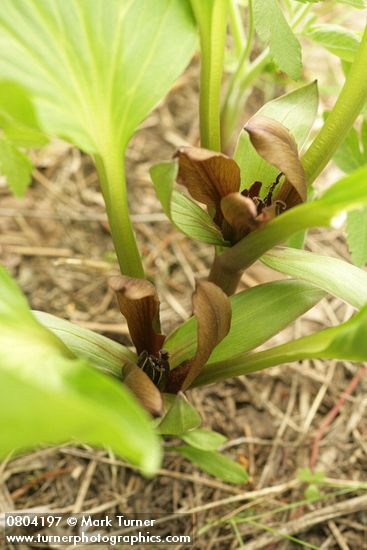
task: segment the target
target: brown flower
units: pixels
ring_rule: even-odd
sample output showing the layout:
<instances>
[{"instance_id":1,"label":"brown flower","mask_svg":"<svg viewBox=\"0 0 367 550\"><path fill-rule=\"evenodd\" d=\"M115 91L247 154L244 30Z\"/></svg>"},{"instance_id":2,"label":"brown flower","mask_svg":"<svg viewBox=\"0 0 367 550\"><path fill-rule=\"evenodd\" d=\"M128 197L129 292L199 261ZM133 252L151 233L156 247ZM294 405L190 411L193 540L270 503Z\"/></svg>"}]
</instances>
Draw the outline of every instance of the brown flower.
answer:
<instances>
[{"instance_id":1,"label":"brown flower","mask_svg":"<svg viewBox=\"0 0 367 550\"><path fill-rule=\"evenodd\" d=\"M168 384L167 389L170 393L176 393L180 390L184 391L190 387L205 365L215 347L219 344L228 333L231 325L231 309L230 302L226 294L217 286L213 283L206 281L197 282L197 286L192 298L193 312L197 319L197 349L195 355L191 358L172 370Z\"/></svg>"},{"instance_id":2,"label":"brown flower","mask_svg":"<svg viewBox=\"0 0 367 550\"><path fill-rule=\"evenodd\" d=\"M280 123L270 118L262 116L254 116L245 127L252 144L263 159L279 169L280 173L263 198L260 198L262 183L256 180L250 187L240 193L240 169L236 162L223 154L203 149L191 147L181 148L175 155L178 159L178 182L186 187L193 198L214 210L214 220L221 230L224 238L234 244L252 231L258 228L283 211L305 201L308 196L304 171L299 159L296 143L289 131ZM274 194L282 176L286 177L276 196Z\"/></svg>"},{"instance_id":3,"label":"brown flower","mask_svg":"<svg viewBox=\"0 0 367 550\"><path fill-rule=\"evenodd\" d=\"M193 295L193 312L196 316L198 324L197 351L193 357L172 371L169 370L169 353L162 349L165 338L160 332L159 311L159 300L154 285L148 281L141 279L135 279L123 276L115 276L110 281L110 285L116 293L121 312L127 321L131 338L135 346L138 355L136 364L131 364L123 368L124 382L150 412L155 416L159 416L162 412L162 402L161 391L167 391L173 393L188 389L203 367L217 344L226 336L230 327L231 313L230 302L224 292L214 284L206 281L197 283L197 288Z\"/></svg>"},{"instance_id":4,"label":"brown flower","mask_svg":"<svg viewBox=\"0 0 367 550\"><path fill-rule=\"evenodd\" d=\"M137 364L131 363L123 368L124 383L136 396L147 410L154 416L161 416L163 409L163 401L160 391L149 375L144 370L139 363L139 359L142 355L147 356L147 367L152 367L153 372L161 367L159 354L165 338L160 332L159 309L159 300L154 285L145 279L136 279L124 276L115 276L110 279L110 286L116 293L121 313L126 319L132 341L135 346L138 355Z\"/></svg>"}]
</instances>

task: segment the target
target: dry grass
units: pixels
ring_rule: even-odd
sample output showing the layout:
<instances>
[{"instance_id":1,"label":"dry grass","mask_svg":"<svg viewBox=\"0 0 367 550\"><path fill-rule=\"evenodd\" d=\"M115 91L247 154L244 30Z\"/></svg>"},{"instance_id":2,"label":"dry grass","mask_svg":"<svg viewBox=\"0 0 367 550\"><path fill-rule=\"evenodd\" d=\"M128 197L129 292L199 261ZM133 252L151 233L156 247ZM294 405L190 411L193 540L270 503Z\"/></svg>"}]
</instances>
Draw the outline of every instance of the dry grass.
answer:
<instances>
[{"instance_id":1,"label":"dry grass","mask_svg":"<svg viewBox=\"0 0 367 550\"><path fill-rule=\"evenodd\" d=\"M155 479L147 480L110 453L81 446L69 445L32 452L8 460L1 467L0 508L4 511L38 508L46 511L124 513L139 511L169 514L176 511L192 512L197 530L207 526L197 538L195 548L209 550L239 548L242 540L246 549L284 549L301 547L282 535L289 534L316 548L367 549L367 496L357 486L367 480L366 378L361 378L321 438L316 467L326 474L327 486L319 488L325 499L312 503L301 503L306 486L297 479L297 470L310 464L312 444L325 417L338 403L343 392L362 367L346 362L305 361L192 391L190 397L204 419L204 425L228 436L224 451L249 469L250 481L241 488L220 482L202 473L174 453L167 452L163 467ZM96 175L89 159L64 144L58 142L35 156L37 168L32 186L23 201L16 201L4 188L0 188L0 256L27 296L33 308L44 310L101 332L128 344L126 327L106 282L109 272L116 267L111 240ZM206 277L212 254L206 246L191 242L173 229L162 214L148 177L148 167L157 160L169 158L179 145L198 142L196 68L194 63L168 97L147 120L129 147L127 165L130 205L148 276L156 280L162 303L162 322L166 333L190 314L190 298L196 277ZM272 341L277 343L343 321L351 315L352 309L333 297L323 301ZM308 247L316 252L348 257L343 236L335 231L317 231L309 238ZM244 288L279 276L259 263L246 272L240 285ZM350 486L350 492L337 496L332 496L342 486ZM256 103L264 99L259 89L252 100ZM234 519L241 516L244 521L235 527Z\"/></svg>"}]
</instances>

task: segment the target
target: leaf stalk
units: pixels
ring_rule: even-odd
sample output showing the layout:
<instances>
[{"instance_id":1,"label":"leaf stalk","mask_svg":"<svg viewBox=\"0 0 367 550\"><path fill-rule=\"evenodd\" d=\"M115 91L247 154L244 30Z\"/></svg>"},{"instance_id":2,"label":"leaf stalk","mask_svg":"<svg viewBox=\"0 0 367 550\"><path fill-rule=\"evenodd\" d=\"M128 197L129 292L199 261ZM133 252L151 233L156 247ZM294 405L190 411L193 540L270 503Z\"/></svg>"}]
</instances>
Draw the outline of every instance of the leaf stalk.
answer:
<instances>
[{"instance_id":1,"label":"leaf stalk","mask_svg":"<svg viewBox=\"0 0 367 550\"><path fill-rule=\"evenodd\" d=\"M308 183L310 186L326 166L340 145L341 145L367 100L367 79L365 75L367 64L367 24L362 39L353 62L342 89L335 104L326 121L309 148L303 157L302 161L306 174Z\"/></svg>"},{"instance_id":2,"label":"leaf stalk","mask_svg":"<svg viewBox=\"0 0 367 550\"><path fill-rule=\"evenodd\" d=\"M127 201L125 169L123 157L117 153L104 156L96 157L95 161L105 202L112 238L120 267L121 273L127 276L137 278L144 278L145 276L142 262L137 245L129 214Z\"/></svg>"}]
</instances>

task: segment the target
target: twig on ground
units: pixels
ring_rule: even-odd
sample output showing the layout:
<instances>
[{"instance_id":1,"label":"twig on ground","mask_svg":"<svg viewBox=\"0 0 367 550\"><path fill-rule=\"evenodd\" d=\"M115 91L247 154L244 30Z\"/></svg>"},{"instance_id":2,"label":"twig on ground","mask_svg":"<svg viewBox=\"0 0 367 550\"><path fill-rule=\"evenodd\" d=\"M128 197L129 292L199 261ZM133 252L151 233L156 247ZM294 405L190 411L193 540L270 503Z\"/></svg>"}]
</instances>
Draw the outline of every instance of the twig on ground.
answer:
<instances>
[{"instance_id":1,"label":"twig on ground","mask_svg":"<svg viewBox=\"0 0 367 550\"><path fill-rule=\"evenodd\" d=\"M312 448L310 460L310 468L313 472L317 461L320 443L327 429L330 425L334 419L339 413L343 407L347 397L351 395L354 391L367 372L367 368L363 364L359 369L345 390L340 397L338 401L325 417L320 426L315 437Z\"/></svg>"}]
</instances>

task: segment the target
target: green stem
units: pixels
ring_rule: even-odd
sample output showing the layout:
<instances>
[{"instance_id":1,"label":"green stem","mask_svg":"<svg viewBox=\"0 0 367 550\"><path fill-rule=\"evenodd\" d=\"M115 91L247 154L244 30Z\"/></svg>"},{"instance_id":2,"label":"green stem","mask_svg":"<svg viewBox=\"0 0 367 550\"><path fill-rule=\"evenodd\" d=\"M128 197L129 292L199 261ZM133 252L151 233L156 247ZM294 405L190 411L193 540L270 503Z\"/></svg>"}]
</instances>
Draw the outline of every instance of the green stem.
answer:
<instances>
[{"instance_id":1,"label":"green stem","mask_svg":"<svg viewBox=\"0 0 367 550\"><path fill-rule=\"evenodd\" d=\"M224 263L224 265L220 260L221 256L220 254L215 256L208 278L208 281L212 282L218 286L229 296L233 295L235 292L243 274L244 270L240 268L233 270Z\"/></svg>"},{"instance_id":2,"label":"green stem","mask_svg":"<svg viewBox=\"0 0 367 550\"><path fill-rule=\"evenodd\" d=\"M190 0L199 26L201 51L200 103L200 128L201 146L216 151L221 151L220 128L220 100L226 32L227 11L228 7L228 0L212 0L212 2L200 0Z\"/></svg>"},{"instance_id":3,"label":"green stem","mask_svg":"<svg viewBox=\"0 0 367 550\"><path fill-rule=\"evenodd\" d=\"M365 75L367 66L367 26L366 26L361 43L358 49L353 63L347 76L342 90L336 102L325 123L320 131L303 157L302 161L304 166L307 178L309 184L311 184L323 170L345 138L367 100L367 79Z\"/></svg>"},{"instance_id":4,"label":"green stem","mask_svg":"<svg viewBox=\"0 0 367 550\"><path fill-rule=\"evenodd\" d=\"M312 4L307 4L304 6L300 6L297 11L296 10L295 16L292 22L292 31L296 31L298 26L303 20L308 13L312 8Z\"/></svg>"},{"instance_id":5,"label":"green stem","mask_svg":"<svg viewBox=\"0 0 367 550\"><path fill-rule=\"evenodd\" d=\"M122 274L132 277L139 278L144 278L145 274L135 238L129 215L126 192L125 168L123 159L121 154L116 153L112 155L111 150L108 155L94 158L99 176L101 188L104 198L113 241L117 256L120 268Z\"/></svg>"},{"instance_id":6,"label":"green stem","mask_svg":"<svg viewBox=\"0 0 367 550\"><path fill-rule=\"evenodd\" d=\"M231 31L234 41L234 46L236 55L239 59L245 47L246 41L240 10L238 5L237 0L230 0L229 7L229 14Z\"/></svg>"},{"instance_id":7,"label":"green stem","mask_svg":"<svg viewBox=\"0 0 367 550\"><path fill-rule=\"evenodd\" d=\"M250 91L250 87L253 83L260 75L270 59L269 47L267 48L247 67L246 63L247 59L245 53L240 61L241 67L233 74L228 86L222 109L222 132L223 150L227 150L232 142L233 135L237 125L239 115L242 111Z\"/></svg>"}]
</instances>

